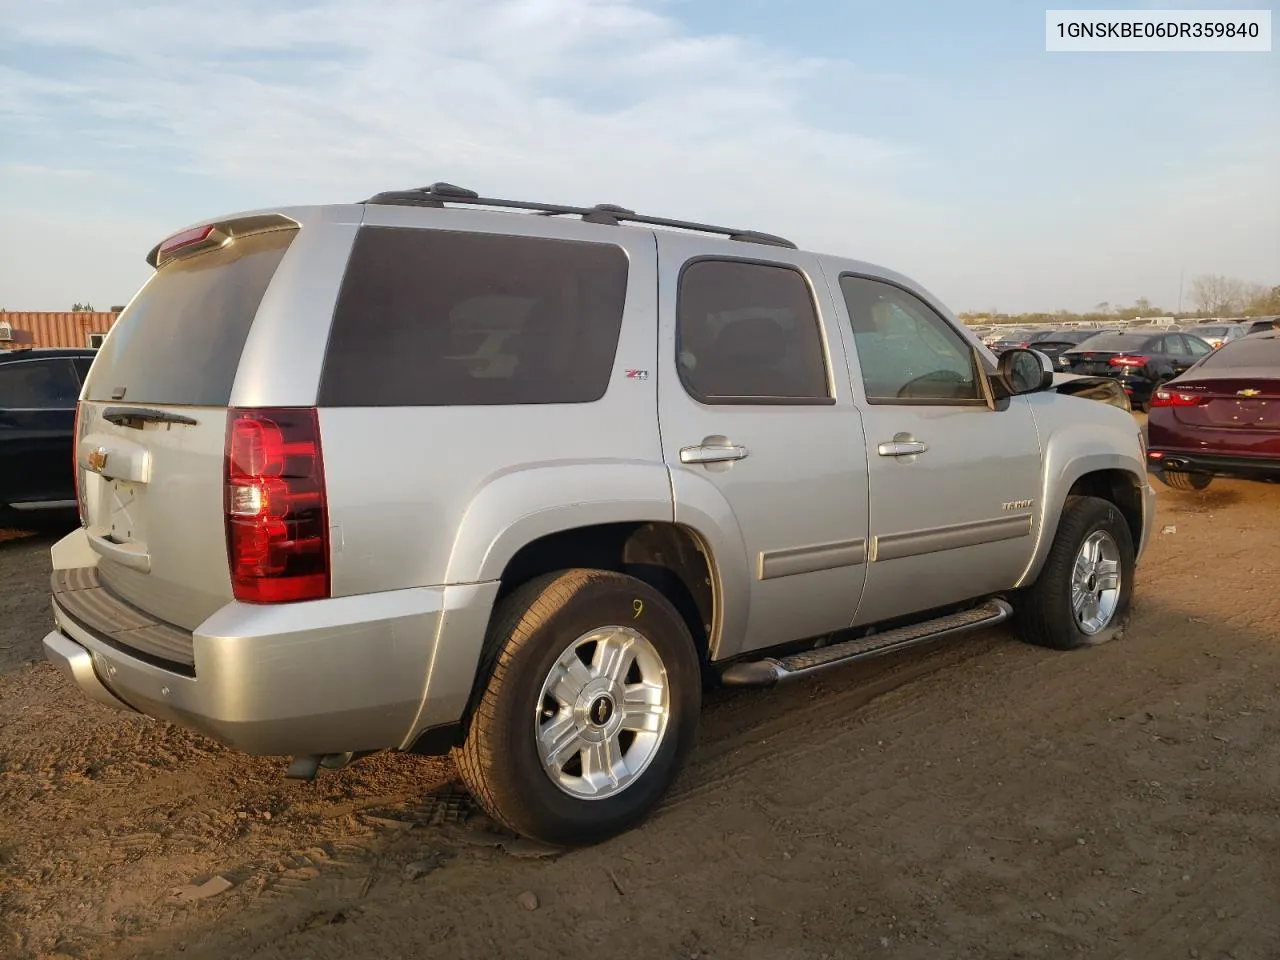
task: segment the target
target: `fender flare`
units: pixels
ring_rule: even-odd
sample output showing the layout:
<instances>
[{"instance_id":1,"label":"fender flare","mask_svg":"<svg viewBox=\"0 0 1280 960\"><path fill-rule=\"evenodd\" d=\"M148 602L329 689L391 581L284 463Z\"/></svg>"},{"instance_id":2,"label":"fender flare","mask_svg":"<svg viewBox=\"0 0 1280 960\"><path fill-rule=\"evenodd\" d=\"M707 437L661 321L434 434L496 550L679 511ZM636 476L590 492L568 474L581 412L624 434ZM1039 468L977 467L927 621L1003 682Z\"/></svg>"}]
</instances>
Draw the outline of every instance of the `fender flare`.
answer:
<instances>
[{"instance_id":1,"label":"fender flare","mask_svg":"<svg viewBox=\"0 0 1280 960\"><path fill-rule=\"evenodd\" d=\"M456 584L498 581L512 558L527 544L548 535L600 524L636 522L673 523L685 527L702 542L710 566L715 610L708 649L712 660L736 654L744 636L750 604L750 570L738 521L725 497L713 483L687 471L669 471L665 464L650 461L610 460L559 462L532 465L488 478L472 497L458 529L450 556L446 582Z\"/></svg>"},{"instance_id":2,"label":"fender flare","mask_svg":"<svg viewBox=\"0 0 1280 960\"><path fill-rule=\"evenodd\" d=\"M1121 471L1130 475L1139 490L1146 484L1146 465L1137 457L1122 452L1123 447L1117 445L1114 430L1099 430L1096 424L1081 424L1062 427L1052 433L1044 454L1041 498L1042 510L1037 539L1031 560L1016 584L1017 589L1033 583L1042 568L1054 540L1068 493L1079 479L1088 474L1103 471Z\"/></svg>"},{"instance_id":3,"label":"fender flare","mask_svg":"<svg viewBox=\"0 0 1280 960\"><path fill-rule=\"evenodd\" d=\"M534 464L488 478L472 496L457 531L446 572L446 583L474 583L499 580L510 560L525 545L546 535L580 527L619 522L672 522L673 512L668 472L664 464L635 460L607 460L599 461L574 461Z\"/></svg>"}]
</instances>

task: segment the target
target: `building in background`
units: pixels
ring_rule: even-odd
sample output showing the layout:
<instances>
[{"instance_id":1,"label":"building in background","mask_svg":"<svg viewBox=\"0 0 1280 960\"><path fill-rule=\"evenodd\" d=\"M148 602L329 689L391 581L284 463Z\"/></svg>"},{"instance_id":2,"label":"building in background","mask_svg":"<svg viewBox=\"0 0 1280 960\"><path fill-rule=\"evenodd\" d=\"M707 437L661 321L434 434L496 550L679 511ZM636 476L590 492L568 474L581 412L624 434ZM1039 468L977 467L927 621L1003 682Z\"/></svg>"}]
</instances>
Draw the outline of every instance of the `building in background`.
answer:
<instances>
[{"instance_id":1,"label":"building in background","mask_svg":"<svg viewBox=\"0 0 1280 960\"><path fill-rule=\"evenodd\" d=\"M14 311L0 311L0 351L32 347L99 347L123 308L114 308L110 311L28 312Z\"/></svg>"}]
</instances>

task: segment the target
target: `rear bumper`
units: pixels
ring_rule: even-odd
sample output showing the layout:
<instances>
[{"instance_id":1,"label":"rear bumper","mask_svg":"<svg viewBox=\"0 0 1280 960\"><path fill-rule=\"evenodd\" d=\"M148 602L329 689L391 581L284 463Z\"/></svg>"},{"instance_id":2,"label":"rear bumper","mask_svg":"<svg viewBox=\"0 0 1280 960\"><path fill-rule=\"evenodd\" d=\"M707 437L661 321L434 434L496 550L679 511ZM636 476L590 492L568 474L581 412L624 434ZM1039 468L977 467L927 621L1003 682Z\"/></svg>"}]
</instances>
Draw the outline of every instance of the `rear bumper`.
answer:
<instances>
[{"instance_id":1,"label":"rear bumper","mask_svg":"<svg viewBox=\"0 0 1280 960\"><path fill-rule=\"evenodd\" d=\"M1280 477L1280 458L1264 457L1237 457L1157 449L1148 452L1148 464L1151 469L1213 474L1217 476L1250 478L1263 477Z\"/></svg>"},{"instance_id":2,"label":"rear bumper","mask_svg":"<svg viewBox=\"0 0 1280 960\"><path fill-rule=\"evenodd\" d=\"M423 729L455 723L465 711L498 583L403 590L365 596L270 606L231 603L213 615L194 634L195 676L177 673L136 658L101 639L54 604L56 629L44 638L45 656L92 700L173 722L248 753L272 755L322 754L409 747Z\"/></svg>"}]
</instances>

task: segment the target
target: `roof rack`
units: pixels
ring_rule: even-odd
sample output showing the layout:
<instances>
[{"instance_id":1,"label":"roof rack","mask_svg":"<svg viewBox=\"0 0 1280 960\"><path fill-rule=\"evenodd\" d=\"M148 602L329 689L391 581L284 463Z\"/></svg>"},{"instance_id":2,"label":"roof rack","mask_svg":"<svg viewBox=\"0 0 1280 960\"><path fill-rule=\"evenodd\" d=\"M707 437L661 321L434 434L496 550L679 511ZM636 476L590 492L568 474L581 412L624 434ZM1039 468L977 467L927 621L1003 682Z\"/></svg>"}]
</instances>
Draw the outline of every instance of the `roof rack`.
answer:
<instances>
[{"instance_id":1,"label":"roof rack","mask_svg":"<svg viewBox=\"0 0 1280 960\"><path fill-rule=\"evenodd\" d=\"M760 232L650 216L613 204L600 204L590 207L581 207L481 197L474 191L448 183L438 182L426 187L378 193L362 202L369 204L393 204L442 208L448 203L525 210L541 216L574 215L586 222L616 226L625 222L721 235L733 240L796 249L796 244L781 237Z\"/></svg>"}]
</instances>

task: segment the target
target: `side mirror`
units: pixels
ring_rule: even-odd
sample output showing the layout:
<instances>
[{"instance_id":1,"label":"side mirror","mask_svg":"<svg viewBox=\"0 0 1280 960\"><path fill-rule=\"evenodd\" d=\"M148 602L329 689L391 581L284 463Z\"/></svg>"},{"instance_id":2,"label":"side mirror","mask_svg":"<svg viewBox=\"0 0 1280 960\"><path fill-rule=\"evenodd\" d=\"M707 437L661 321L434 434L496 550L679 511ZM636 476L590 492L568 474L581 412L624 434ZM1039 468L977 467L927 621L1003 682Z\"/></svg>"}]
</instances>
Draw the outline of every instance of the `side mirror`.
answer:
<instances>
[{"instance_id":1,"label":"side mirror","mask_svg":"<svg viewBox=\"0 0 1280 960\"><path fill-rule=\"evenodd\" d=\"M1028 349L1012 349L1002 354L999 359L995 378L1006 395L1013 396L1043 391L1052 387L1054 374L1052 362L1047 356L1037 351Z\"/></svg>"}]
</instances>

